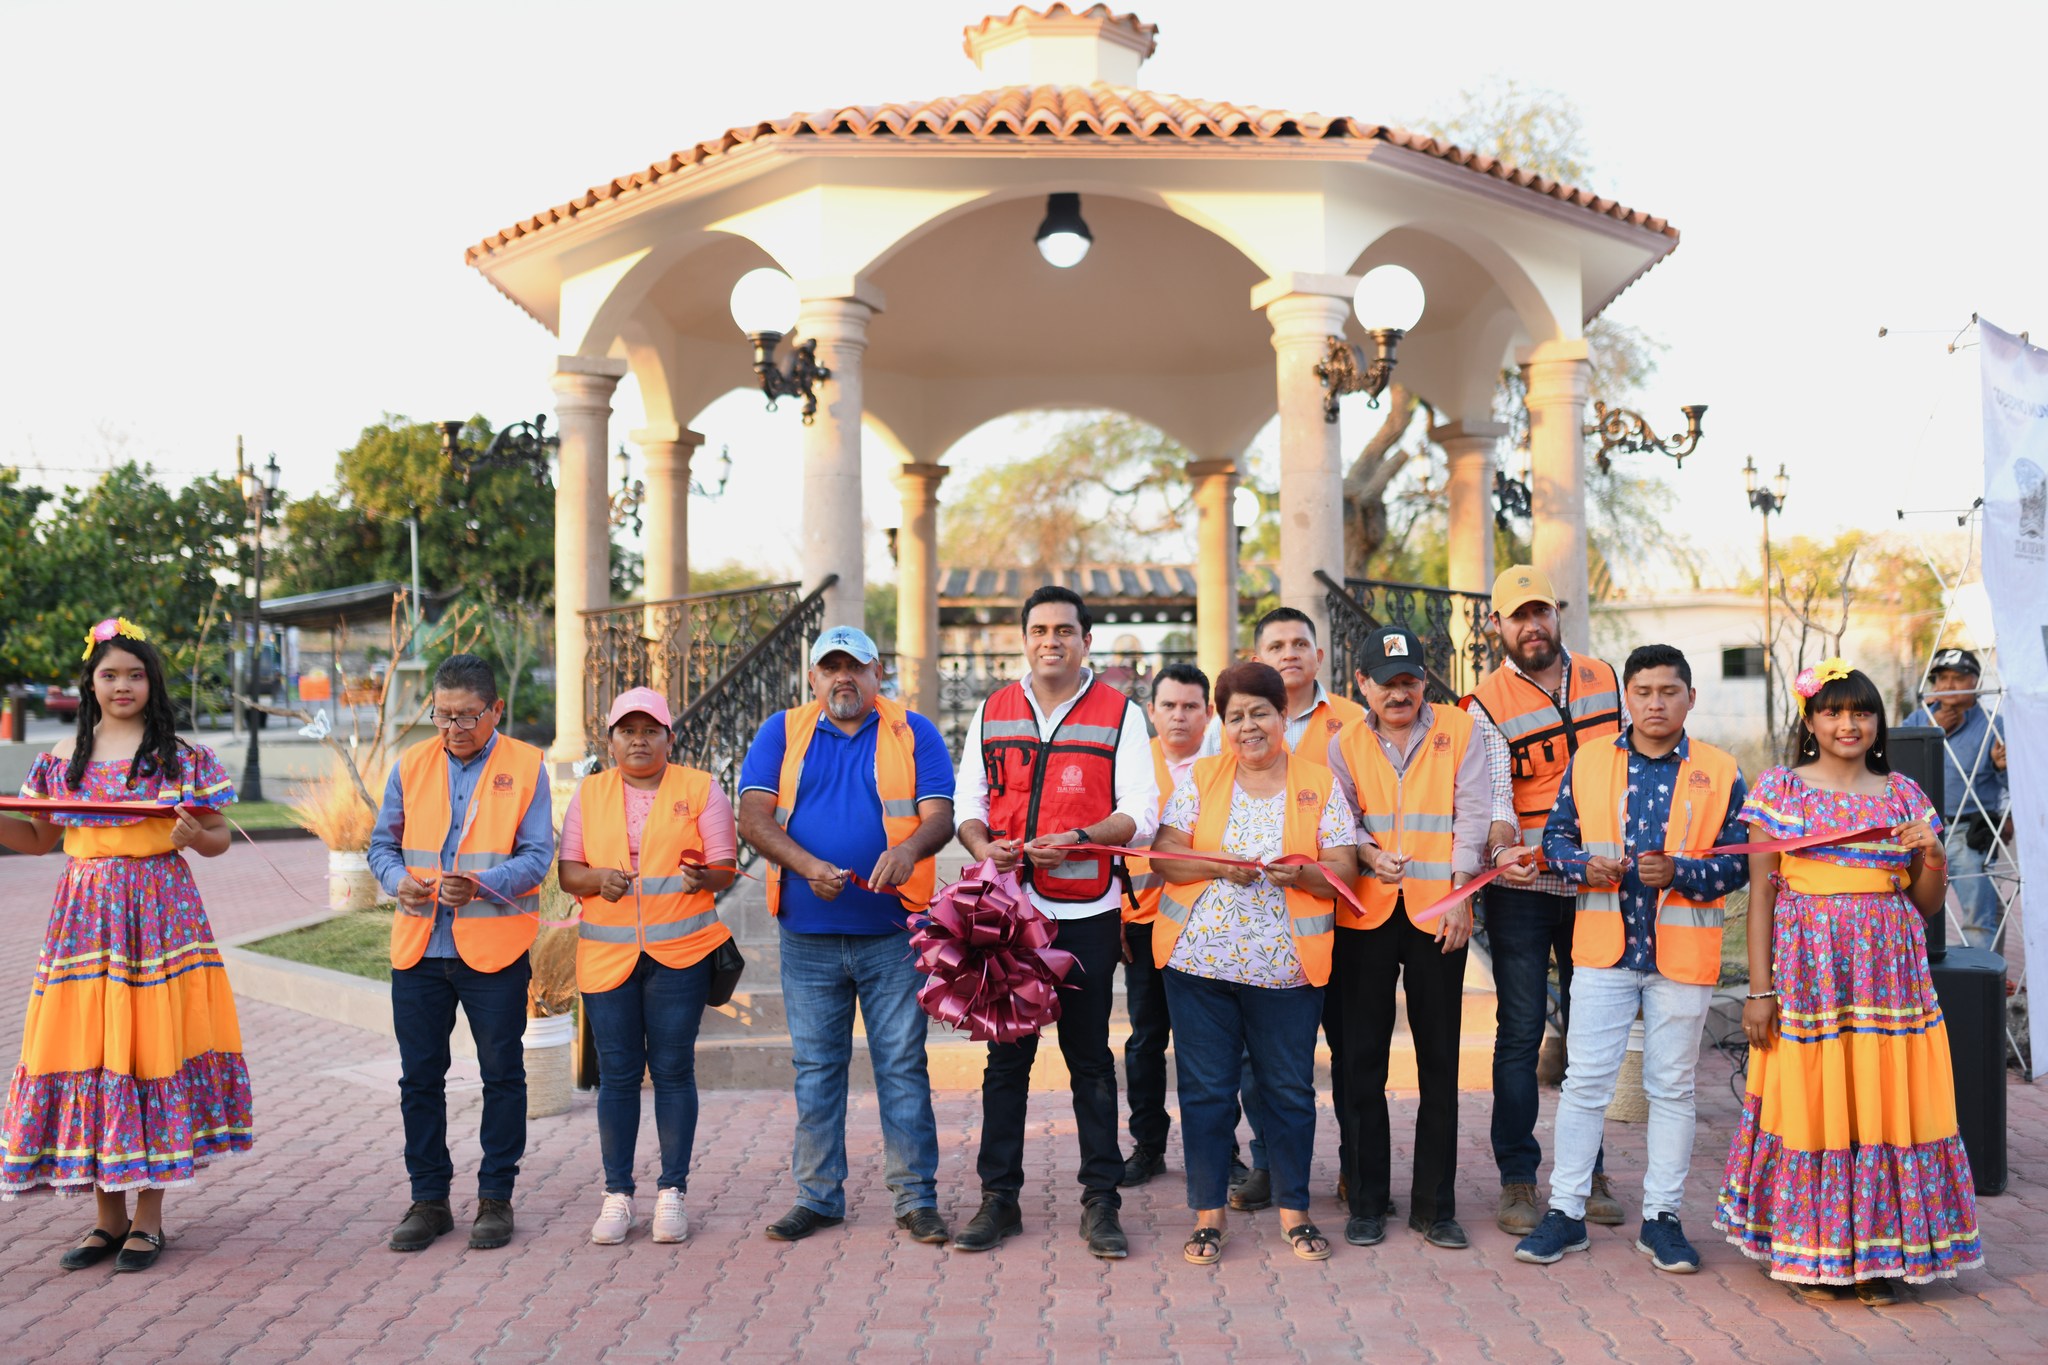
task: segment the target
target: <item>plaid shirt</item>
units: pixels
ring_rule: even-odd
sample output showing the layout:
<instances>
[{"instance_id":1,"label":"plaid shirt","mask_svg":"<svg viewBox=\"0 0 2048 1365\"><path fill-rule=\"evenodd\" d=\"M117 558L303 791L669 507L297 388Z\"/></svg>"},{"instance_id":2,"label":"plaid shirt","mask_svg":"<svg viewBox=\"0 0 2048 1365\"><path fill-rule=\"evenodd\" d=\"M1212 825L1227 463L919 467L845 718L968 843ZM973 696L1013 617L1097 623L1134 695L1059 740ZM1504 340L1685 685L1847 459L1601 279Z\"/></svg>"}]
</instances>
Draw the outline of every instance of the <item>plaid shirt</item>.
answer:
<instances>
[{"instance_id":1,"label":"plaid shirt","mask_svg":"<svg viewBox=\"0 0 2048 1365\"><path fill-rule=\"evenodd\" d=\"M1486 751L1493 792L1493 820L1520 827L1513 796L1509 748L1503 735L1482 708L1474 707L1471 711L1477 734ZM1526 887L1512 888L1576 898L1578 888L1558 874L1547 869L1539 872ZM1573 656L1560 644L1561 678L1559 688L1550 695L1561 711L1569 707ZM1503 666L1528 677L1511 659L1504 659Z\"/></svg>"}]
</instances>

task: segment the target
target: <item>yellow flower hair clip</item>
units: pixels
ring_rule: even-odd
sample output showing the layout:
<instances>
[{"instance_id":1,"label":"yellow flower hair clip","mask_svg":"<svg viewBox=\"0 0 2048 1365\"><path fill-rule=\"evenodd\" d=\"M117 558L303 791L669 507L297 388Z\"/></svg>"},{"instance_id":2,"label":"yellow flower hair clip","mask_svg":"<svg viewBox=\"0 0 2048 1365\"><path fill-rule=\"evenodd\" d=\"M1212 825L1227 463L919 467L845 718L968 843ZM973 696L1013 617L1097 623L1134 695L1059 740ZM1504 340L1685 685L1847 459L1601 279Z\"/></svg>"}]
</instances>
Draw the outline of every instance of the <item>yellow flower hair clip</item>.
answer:
<instances>
[{"instance_id":1,"label":"yellow flower hair clip","mask_svg":"<svg viewBox=\"0 0 2048 1365\"><path fill-rule=\"evenodd\" d=\"M1812 699L1827 683L1848 678L1853 669L1847 661L1839 657L1831 657L1801 671L1796 677L1793 686L1796 693L1803 698Z\"/></svg>"},{"instance_id":2,"label":"yellow flower hair clip","mask_svg":"<svg viewBox=\"0 0 2048 1365\"><path fill-rule=\"evenodd\" d=\"M145 642L149 636L142 628L124 617L102 619L86 633L86 644L81 660L89 659L97 646L118 636Z\"/></svg>"}]
</instances>

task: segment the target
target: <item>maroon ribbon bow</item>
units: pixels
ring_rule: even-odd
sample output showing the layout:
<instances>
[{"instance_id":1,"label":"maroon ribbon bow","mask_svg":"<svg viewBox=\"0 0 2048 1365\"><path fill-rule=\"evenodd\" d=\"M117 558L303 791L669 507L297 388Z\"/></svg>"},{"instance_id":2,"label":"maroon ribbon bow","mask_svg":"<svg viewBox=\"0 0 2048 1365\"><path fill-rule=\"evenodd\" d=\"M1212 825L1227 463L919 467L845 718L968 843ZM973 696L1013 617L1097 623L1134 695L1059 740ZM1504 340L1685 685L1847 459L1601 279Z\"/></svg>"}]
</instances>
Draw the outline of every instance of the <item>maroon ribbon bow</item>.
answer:
<instances>
[{"instance_id":1,"label":"maroon ribbon bow","mask_svg":"<svg viewBox=\"0 0 2048 1365\"><path fill-rule=\"evenodd\" d=\"M910 942L920 969L930 977L918 994L920 1006L933 1018L964 1031L975 1041L1016 1042L1057 1021L1062 1008L1057 989L1077 962L1073 954L1052 946L1058 927L1034 906L1016 873L999 871L986 859L967 870L960 880L938 890L925 914L912 916Z\"/></svg>"}]
</instances>

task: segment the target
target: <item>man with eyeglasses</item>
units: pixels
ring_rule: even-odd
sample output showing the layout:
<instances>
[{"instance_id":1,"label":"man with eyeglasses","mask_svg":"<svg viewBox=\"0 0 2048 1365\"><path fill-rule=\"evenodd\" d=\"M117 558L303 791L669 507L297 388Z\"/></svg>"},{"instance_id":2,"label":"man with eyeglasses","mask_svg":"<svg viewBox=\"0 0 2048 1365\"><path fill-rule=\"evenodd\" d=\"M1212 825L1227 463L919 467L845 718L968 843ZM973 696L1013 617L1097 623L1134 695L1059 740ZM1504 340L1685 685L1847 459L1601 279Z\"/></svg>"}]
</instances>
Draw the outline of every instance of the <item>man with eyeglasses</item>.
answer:
<instances>
[{"instance_id":1,"label":"man with eyeglasses","mask_svg":"<svg viewBox=\"0 0 2048 1365\"><path fill-rule=\"evenodd\" d=\"M538 891L553 858L552 806L540 749L496 732L504 710L491 664L473 654L455 654L434 675L431 716L439 738L412 746L391 769L367 857L384 890L398 900L391 940L393 1020L401 1057L400 1099L412 1203L388 1242L393 1251L419 1251L455 1226L448 1201L454 1172L447 1145L445 1082L458 1003L475 1039L484 1092L478 1205L469 1245L477 1250L503 1247L513 1237L512 1192L525 1144L527 1096L522 1043L531 970L528 952L538 933Z\"/></svg>"}]
</instances>

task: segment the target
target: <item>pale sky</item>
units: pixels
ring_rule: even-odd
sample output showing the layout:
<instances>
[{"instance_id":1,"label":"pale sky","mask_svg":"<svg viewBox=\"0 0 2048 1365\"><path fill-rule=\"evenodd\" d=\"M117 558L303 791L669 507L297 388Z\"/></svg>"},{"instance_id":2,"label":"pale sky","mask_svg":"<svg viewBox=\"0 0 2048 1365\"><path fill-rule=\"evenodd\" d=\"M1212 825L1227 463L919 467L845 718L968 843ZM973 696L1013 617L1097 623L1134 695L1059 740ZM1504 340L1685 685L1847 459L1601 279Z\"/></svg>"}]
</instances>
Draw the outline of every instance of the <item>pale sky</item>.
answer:
<instances>
[{"instance_id":1,"label":"pale sky","mask_svg":"<svg viewBox=\"0 0 2048 1365\"><path fill-rule=\"evenodd\" d=\"M959 31L996 6L935 0L749 6L653 3L57 4L1 0L0 190L10 268L0 275L0 457L51 483L87 480L112 448L153 461L175 481L231 461L237 432L257 456L275 450L294 495L331 483L334 455L387 410L429 420L481 411L499 425L549 409L555 340L462 263L463 248L502 226L739 124L837 104L911 100L983 88ZM1751 4L1437 4L1399 8L1152 0L1135 8L1161 31L1140 83L1159 91L1401 124L1455 110L1459 90L1503 76L1566 93L1581 110L1598 190L1677 223L1683 243L1610 311L1670 345L1642 406L1667 431L1683 402L1709 403L1706 443L1675 473L1689 534L1733 568L1753 555L1756 529L1738 474L1745 455L1793 477L1777 536L1894 527L1893 509L1963 506L1980 491L1975 351L1944 349L1975 311L2011 330L2048 336L2048 271L2042 267L2039 56L2048 43L2048 5L1957 0L1932 8ZM731 394L695 423L737 463L723 503L693 502L693 559L795 567L785 491L799 466L795 412L763 413L758 395ZM973 436L948 461L961 471L1024 440L1011 424ZM895 524L896 494L872 459L866 508L873 528ZM640 422L630 382L619 394L614 443ZM1349 450L1367 429L1346 419Z\"/></svg>"}]
</instances>

